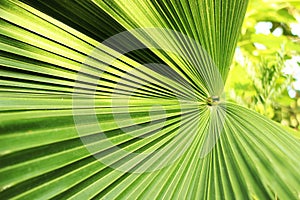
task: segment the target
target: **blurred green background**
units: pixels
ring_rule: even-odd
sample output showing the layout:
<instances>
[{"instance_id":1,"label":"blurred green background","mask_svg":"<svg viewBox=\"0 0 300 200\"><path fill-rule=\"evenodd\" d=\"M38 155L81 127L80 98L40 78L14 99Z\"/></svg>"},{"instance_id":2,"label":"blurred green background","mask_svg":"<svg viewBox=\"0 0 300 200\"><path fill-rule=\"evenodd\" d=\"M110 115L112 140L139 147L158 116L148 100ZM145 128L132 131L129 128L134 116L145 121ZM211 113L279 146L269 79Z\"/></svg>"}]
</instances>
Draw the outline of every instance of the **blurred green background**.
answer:
<instances>
[{"instance_id":1,"label":"blurred green background","mask_svg":"<svg viewBox=\"0 0 300 200\"><path fill-rule=\"evenodd\" d=\"M297 131L300 129L300 0L283 1L265 0L252 0L249 5L242 30L231 71L226 86L227 99L238 103L254 110L280 123Z\"/></svg>"}]
</instances>

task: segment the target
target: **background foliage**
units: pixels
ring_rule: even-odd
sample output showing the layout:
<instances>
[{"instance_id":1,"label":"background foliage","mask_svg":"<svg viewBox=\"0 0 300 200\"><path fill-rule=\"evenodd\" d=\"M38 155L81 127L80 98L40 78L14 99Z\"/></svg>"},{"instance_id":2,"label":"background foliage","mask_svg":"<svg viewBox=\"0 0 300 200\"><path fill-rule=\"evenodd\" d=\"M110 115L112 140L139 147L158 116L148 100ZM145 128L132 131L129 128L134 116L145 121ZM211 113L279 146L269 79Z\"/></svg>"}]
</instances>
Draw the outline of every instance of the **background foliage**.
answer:
<instances>
[{"instance_id":1,"label":"background foliage","mask_svg":"<svg viewBox=\"0 0 300 200\"><path fill-rule=\"evenodd\" d=\"M300 3L297 1L279 1L257 0L252 0L249 4L242 30L242 34L239 41L231 76L229 79L227 92L229 97L243 105L255 110L284 125L298 130L300 119L300 101L299 97L300 81L300 68L299 64L300 46L299 30L300 24Z\"/></svg>"}]
</instances>

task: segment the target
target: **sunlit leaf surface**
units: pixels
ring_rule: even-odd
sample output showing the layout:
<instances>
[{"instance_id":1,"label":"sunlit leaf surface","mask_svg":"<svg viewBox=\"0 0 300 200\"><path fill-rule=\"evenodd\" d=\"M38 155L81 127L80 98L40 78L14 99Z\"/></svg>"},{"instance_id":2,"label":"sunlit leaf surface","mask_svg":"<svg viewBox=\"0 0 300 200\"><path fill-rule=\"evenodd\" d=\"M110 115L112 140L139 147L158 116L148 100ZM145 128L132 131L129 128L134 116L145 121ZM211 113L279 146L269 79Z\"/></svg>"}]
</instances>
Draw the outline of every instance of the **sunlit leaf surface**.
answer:
<instances>
[{"instance_id":1,"label":"sunlit leaf surface","mask_svg":"<svg viewBox=\"0 0 300 200\"><path fill-rule=\"evenodd\" d=\"M226 101L223 90L247 5L247 1L233 0L175 1L131 1L127 0L103 1L27 1L5 0L0 3L1 24L0 29L1 66L0 71L0 199L192 199L299 199L300 191L300 142L273 122L252 111Z\"/></svg>"}]
</instances>

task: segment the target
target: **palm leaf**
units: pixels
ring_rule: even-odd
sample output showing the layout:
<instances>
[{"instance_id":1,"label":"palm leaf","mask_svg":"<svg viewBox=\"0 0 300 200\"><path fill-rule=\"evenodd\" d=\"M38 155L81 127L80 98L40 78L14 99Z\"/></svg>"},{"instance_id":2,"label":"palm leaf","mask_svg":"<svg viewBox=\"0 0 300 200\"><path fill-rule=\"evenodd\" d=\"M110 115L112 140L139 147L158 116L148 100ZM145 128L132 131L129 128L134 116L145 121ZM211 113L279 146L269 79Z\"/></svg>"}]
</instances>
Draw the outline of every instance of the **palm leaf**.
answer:
<instances>
[{"instance_id":1,"label":"palm leaf","mask_svg":"<svg viewBox=\"0 0 300 200\"><path fill-rule=\"evenodd\" d=\"M0 167L0 199L91 199L268 199L272 198L289 199L299 199L300 177L299 167L300 141L275 123L256 113L232 103L226 102L222 93L247 5L246 1L231 0L179 1L62 1L29 1L3 0L0 5L1 20L0 123ZM215 100L222 96L222 101Z\"/></svg>"}]
</instances>

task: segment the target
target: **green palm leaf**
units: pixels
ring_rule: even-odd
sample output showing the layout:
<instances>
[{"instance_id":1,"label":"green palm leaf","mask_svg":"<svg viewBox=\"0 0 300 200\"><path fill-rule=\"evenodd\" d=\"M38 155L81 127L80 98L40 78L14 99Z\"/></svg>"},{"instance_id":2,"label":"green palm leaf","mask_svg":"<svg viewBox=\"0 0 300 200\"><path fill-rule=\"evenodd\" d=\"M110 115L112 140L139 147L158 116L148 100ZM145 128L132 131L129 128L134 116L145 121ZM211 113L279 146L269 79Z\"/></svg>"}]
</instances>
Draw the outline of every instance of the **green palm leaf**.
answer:
<instances>
[{"instance_id":1,"label":"green palm leaf","mask_svg":"<svg viewBox=\"0 0 300 200\"><path fill-rule=\"evenodd\" d=\"M1 26L0 113L0 199L92 199L274 199L299 199L300 177L299 167L300 141L276 124L255 112L226 101L222 90L227 77L246 8L248 2L235 0L173 1L67 1L27 1L5 0L0 3Z\"/></svg>"}]
</instances>

